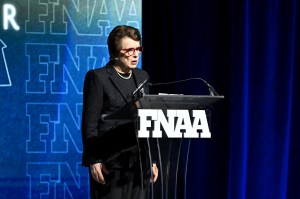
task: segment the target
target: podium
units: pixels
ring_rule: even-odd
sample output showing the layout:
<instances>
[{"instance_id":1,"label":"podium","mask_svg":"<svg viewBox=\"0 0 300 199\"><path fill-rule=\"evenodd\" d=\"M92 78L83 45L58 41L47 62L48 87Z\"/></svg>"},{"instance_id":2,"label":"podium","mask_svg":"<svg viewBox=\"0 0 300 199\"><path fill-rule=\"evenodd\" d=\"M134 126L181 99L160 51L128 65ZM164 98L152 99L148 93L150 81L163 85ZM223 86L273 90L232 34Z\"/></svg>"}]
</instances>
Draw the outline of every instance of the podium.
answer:
<instances>
[{"instance_id":1,"label":"podium","mask_svg":"<svg viewBox=\"0 0 300 199\"><path fill-rule=\"evenodd\" d=\"M110 114L102 116L104 120L120 120L126 122L135 122L136 137L140 151L147 150L147 155L140 153L140 166L141 175L145 177L145 172L149 172L153 162L156 162L159 170L159 174L158 179L155 184L151 183L150 186L150 198L160 199L177 198L185 198L186 192L186 180L189 151L191 138L170 138L166 137L158 138L138 138L137 134L139 126L138 109L160 109L164 111L171 110L202 110L209 111L212 106L224 98L224 96L196 95L143 95Z\"/></svg>"}]
</instances>

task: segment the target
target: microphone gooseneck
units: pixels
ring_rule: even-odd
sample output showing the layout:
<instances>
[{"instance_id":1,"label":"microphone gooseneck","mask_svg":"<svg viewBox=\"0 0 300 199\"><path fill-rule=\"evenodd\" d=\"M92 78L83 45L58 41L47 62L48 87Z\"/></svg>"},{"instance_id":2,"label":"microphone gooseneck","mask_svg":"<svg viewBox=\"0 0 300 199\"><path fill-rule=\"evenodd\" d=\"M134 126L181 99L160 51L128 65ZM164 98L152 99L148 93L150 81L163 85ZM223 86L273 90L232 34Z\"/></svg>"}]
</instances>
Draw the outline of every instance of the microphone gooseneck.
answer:
<instances>
[{"instance_id":1,"label":"microphone gooseneck","mask_svg":"<svg viewBox=\"0 0 300 199\"><path fill-rule=\"evenodd\" d=\"M211 96L215 96L215 95L219 96L219 95L215 90L212 85L211 85L206 81L203 79L199 77L195 77L197 78L190 78L182 80L175 81L162 83L148 83L145 85L150 86L166 85L170 84L179 83L192 80L200 80L204 83L205 83L208 88L209 92Z\"/></svg>"},{"instance_id":2,"label":"microphone gooseneck","mask_svg":"<svg viewBox=\"0 0 300 199\"><path fill-rule=\"evenodd\" d=\"M133 92L132 94L133 96L145 86L149 79L148 77L147 79L146 79L140 84L139 85Z\"/></svg>"}]
</instances>

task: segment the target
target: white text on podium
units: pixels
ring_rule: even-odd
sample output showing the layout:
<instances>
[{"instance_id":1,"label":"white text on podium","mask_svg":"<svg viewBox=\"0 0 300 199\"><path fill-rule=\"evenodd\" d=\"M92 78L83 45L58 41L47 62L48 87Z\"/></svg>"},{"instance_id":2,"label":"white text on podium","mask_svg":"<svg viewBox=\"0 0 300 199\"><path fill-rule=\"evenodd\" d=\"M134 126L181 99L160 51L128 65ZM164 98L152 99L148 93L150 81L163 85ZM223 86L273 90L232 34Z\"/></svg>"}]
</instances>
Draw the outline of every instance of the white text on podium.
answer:
<instances>
[{"instance_id":1,"label":"white text on podium","mask_svg":"<svg viewBox=\"0 0 300 199\"><path fill-rule=\"evenodd\" d=\"M138 137L141 138L147 138L151 137L156 138L162 138L162 127L167 137L172 138L211 138L211 135L208 124L205 110L166 110L166 116L162 109L138 109L139 124ZM150 136L150 131L152 132Z\"/></svg>"}]
</instances>

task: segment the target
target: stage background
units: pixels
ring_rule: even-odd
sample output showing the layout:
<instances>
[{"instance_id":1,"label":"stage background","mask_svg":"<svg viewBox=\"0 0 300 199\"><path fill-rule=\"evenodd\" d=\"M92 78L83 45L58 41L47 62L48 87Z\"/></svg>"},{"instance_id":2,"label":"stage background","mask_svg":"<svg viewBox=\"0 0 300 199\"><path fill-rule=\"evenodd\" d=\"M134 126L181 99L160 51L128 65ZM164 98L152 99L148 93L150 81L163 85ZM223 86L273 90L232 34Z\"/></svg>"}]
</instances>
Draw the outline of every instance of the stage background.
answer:
<instances>
[{"instance_id":1,"label":"stage background","mask_svg":"<svg viewBox=\"0 0 300 199\"><path fill-rule=\"evenodd\" d=\"M82 151L81 134L82 87L85 73L90 69L104 66L108 59L106 40L109 33L115 25L124 24L131 25L142 30L141 17L141 0L122 1L118 0L42 0L0 0L0 53L0 109L1 113L0 126L0 198L89 198L89 181L87 168L81 166L81 155ZM15 29L10 22L8 28L4 30L4 6L11 5L7 11L10 16L16 10L15 23Z\"/></svg>"},{"instance_id":2,"label":"stage background","mask_svg":"<svg viewBox=\"0 0 300 199\"><path fill-rule=\"evenodd\" d=\"M299 31L300 21L300 3L296 0L211 0L165 1L153 0L143 2L143 32L145 51L143 55L143 66L149 73L153 83L172 81L195 77L201 77L207 80L216 90L220 94L224 95L225 99L214 106L212 121L212 138L207 140L201 139L192 139L187 171L186 198L190 199L194 198L215 199L227 198L234 199L293 199L300 198L300 136L299 132L300 90L300 53L299 49L300 45ZM189 94L208 94L202 82L195 80L163 88L153 87L154 92L167 92L171 88L171 92Z\"/></svg>"},{"instance_id":3,"label":"stage background","mask_svg":"<svg viewBox=\"0 0 300 199\"><path fill-rule=\"evenodd\" d=\"M299 110L300 79L299 62L299 3L295 0L232 0L144 1L141 14L141 1L75 1L34 0L27 1L1 1L0 30L0 81L1 112L0 127L1 138L0 149L0 198L88 198L88 183L87 170L80 166L81 152L82 148L80 138L81 92L84 75L88 69L103 65L108 59L105 43L106 37L111 28L120 23L133 25L142 28L144 50L142 66L148 71L152 83L165 82L195 77L205 78L225 99L214 106L212 118L211 139L193 139L190 144L189 161L184 194L186 198L228 198L233 199L300 198L300 159ZM185 83L173 84L166 87L152 87L153 93L159 92L193 94L209 94L202 82L193 80ZM11 27L7 30L3 30L3 5L6 3L14 4L17 12L16 21L21 29L17 32Z\"/></svg>"}]
</instances>

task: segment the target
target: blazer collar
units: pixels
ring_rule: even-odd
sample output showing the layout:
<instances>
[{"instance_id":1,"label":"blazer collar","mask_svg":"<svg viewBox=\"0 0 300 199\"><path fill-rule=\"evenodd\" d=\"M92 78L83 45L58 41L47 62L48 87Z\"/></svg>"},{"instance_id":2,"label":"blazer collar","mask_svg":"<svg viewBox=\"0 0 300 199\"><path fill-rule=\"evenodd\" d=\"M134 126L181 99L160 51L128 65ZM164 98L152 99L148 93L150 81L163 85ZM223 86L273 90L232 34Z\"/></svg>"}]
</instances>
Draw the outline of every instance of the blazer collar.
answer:
<instances>
[{"instance_id":1,"label":"blazer collar","mask_svg":"<svg viewBox=\"0 0 300 199\"><path fill-rule=\"evenodd\" d=\"M127 103L130 102L126 97L127 92L126 88L124 88L123 84L117 73L117 72L112 65L109 65L107 68L107 72L111 81L112 81L116 88L121 94L124 99ZM139 85L142 82L137 74L136 75L135 69L132 69L132 74L134 79L135 85Z\"/></svg>"}]
</instances>

